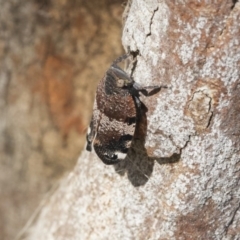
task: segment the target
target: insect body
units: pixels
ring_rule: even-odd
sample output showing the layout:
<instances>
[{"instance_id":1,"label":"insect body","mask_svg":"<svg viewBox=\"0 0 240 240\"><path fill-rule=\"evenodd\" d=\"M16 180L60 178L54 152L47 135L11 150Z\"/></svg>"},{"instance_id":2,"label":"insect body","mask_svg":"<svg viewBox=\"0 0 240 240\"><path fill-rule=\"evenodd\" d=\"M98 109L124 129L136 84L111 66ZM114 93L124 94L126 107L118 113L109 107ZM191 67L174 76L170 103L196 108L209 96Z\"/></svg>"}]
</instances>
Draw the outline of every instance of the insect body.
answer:
<instances>
[{"instance_id":1,"label":"insect body","mask_svg":"<svg viewBox=\"0 0 240 240\"><path fill-rule=\"evenodd\" d=\"M125 71L120 68L117 64L128 57L130 55L124 55L112 63L105 75L98 85L96 93L96 97L94 102L93 113L87 136L87 150L91 152L93 146L96 153L101 160L106 164L115 164L122 160L126 157L129 148L130 148L134 134L139 111L141 106L141 103L139 99L139 91L143 92L148 88L161 88L159 87L142 87L133 80Z\"/></svg>"}]
</instances>

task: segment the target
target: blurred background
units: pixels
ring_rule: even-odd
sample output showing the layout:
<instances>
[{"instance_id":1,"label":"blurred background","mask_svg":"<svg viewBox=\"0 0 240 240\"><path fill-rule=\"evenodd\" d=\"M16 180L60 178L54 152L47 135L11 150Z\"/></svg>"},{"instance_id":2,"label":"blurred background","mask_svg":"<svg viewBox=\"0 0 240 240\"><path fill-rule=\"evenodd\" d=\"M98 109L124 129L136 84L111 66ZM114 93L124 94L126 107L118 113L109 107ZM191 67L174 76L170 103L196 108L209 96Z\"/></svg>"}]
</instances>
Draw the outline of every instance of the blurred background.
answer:
<instances>
[{"instance_id":1,"label":"blurred background","mask_svg":"<svg viewBox=\"0 0 240 240\"><path fill-rule=\"evenodd\" d=\"M121 43L122 15L124 8L124 0L118 0L23 0L0 0L0 157L0 240L14 239L38 206L46 193L50 191L63 176L73 169L85 143L85 135L91 115L94 96L97 84L112 61L124 52Z\"/></svg>"}]
</instances>

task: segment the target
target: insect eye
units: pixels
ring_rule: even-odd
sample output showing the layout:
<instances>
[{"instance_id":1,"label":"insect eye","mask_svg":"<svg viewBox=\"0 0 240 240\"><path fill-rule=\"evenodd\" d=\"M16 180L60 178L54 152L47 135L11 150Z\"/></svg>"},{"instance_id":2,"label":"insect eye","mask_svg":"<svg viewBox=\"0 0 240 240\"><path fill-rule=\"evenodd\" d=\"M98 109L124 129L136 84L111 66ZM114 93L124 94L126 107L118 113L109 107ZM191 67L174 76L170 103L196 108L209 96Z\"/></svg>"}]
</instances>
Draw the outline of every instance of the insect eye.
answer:
<instances>
[{"instance_id":1,"label":"insect eye","mask_svg":"<svg viewBox=\"0 0 240 240\"><path fill-rule=\"evenodd\" d=\"M117 87L120 87L121 88L125 86L125 81L122 79L118 79L117 82Z\"/></svg>"}]
</instances>

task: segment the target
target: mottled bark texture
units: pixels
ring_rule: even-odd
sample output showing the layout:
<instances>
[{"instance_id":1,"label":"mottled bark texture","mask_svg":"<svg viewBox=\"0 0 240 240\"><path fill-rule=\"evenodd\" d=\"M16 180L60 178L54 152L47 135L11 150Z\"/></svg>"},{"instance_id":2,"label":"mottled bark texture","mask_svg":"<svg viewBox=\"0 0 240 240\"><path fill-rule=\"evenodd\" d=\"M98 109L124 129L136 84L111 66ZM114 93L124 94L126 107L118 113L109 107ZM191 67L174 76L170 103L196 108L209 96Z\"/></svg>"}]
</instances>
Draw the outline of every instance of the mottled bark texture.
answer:
<instances>
[{"instance_id":1,"label":"mottled bark texture","mask_svg":"<svg viewBox=\"0 0 240 240\"><path fill-rule=\"evenodd\" d=\"M58 190L45 202L34 224L25 230L22 239L141 239L240 239L240 140L240 4L235 1L195 1L133 0L128 5L124 15L124 26L122 40L125 48L135 54L137 61L133 73L134 80L145 85L163 84L170 86L147 98L141 98L144 103L141 120L137 128L136 138L128 157L122 164L114 167L103 165L94 153L83 152L74 170L61 184Z\"/></svg>"},{"instance_id":2,"label":"mottled bark texture","mask_svg":"<svg viewBox=\"0 0 240 240\"><path fill-rule=\"evenodd\" d=\"M90 117L96 87L99 77L103 75L106 68L112 60L123 53L121 42L122 14L124 10L121 0L72 0L68 1L62 0L0 0L0 170L0 240L12 240L25 224L36 208L45 194L66 172L72 170L85 142L86 131Z\"/></svg>"}]
</instances>

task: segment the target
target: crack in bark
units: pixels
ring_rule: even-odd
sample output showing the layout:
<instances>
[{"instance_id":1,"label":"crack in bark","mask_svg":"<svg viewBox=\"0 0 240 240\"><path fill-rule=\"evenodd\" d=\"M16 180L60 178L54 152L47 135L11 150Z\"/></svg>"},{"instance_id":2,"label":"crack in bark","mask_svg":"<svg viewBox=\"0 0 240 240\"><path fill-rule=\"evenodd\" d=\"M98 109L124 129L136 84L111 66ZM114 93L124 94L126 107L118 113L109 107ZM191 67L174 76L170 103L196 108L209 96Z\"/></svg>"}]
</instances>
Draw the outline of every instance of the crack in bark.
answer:
<instances>
[{"instance_id":1,"label":"crack in bark","mask_svg":"<svg viewBox=\"0 0 240 240\"><path fill-rule=\"evenodd\" d=\"M155 14L158 10L158 6L156 9L154 9L152 16L150 20L149 28L149 32L146 36L146 38L150 36L151 36L151 29L153 21L153 19L155 15Z\"/></svg>"},{"instance_id":2,"label":"crack in bark","mask_svg":"<svg viewBox=\"0 0 240 240\"><path fill-rule=\"evenodd\" d=\"M212 118L213 118L213 111L211 110L212 108L212 97L209 96L209 94L203 92L209 99L209 103L208 114L210 111L211 115L209 117L208 122L206 126L207 129L209 126L210 126Z\"/></svg>"},{"instance_id":3,"label":"crack in bark","mask_svg":"<svg viewBox=\"0 0 240 240\"><path fill-rule=\"evenodd\" d=\"M213 111L209 111L211 112L211 114L208 121L206 128L210 128L209 127L213 118Z\"/></svg>"},{"instance_id":4,"label":"crack in bark","mask_svg":"<svg viewBox=\"0 0 240 240\"><path fill-rule=\"evenodd\" d=\"M232 0L233 4L231 7L231 10L233 10L235 6L238 1L239 0Z\"/></svg>"},{"instance_id":5,"label":"crack in bark","mask_svg":"<svg viewBox=\"0 0 240 240\"><path fill-rule=\"evenodd\" d=\"M225 232L225 236L224 236L220 239L225 239L225 238L228 233L229 229L233 223L236 215L237 213L240 209L240 203L239 203L236 209L233 211L232 216L230 220L226 226L225 227L223 232L221 233Z\"/></svg>"},{"instance_id":6,"label":"crack in bark","mask_svg":"<svg viewBox=\"0 0 240 240\"><path fill-rule=\"evenodd\" d=\"M122 25L124 26L129 14L130 9L132 4L132 0L129 0L125 2L124 1L122 5L124 6L125 4L125 9L122 15Z\"/></svg>"},{"instance_id":7,"label":"crack in bark","mask_svg":"<svg viewBox=\"0 0 240 240\"><path fill-rule=\"evenodd\" d=\"M216 38L216 40L215 45L214 43L212 47L211 45L211 48L216 49L216 45L218 48L218 43L220 39L221 38L225 35L227 30L228 24L227 24L231 15L233 10L234 10L235 6L238 2L238 0L232 0L233 5L231 6L231 10L224 23L224 25L220 31L219 30L219 34Z\"/></svg>"},{"instance_id":8,"label":"crack in bark","mask_svg":"<svg viewBox=\"0 0 240 240\"><path fill-rule=\"evenodd\" d=\"M207 93L203 90L198 90L194 92L190 100L187 108L196 125L198 125L200 128L201 126L205 128L205 129L209 127L213 118L212 101L212 97ZM208 101L206 104L208 105L208 106L205 112L204 105L207 97ZM203 123L201 118L198 117L203 116L206 118L206 122L204 122ZM201 93L204 97L205 95L204 99L200 97L203 97L201 96L197 96L197 93ZM202 125L205 123L205 127Z\"/></svg>"}]
</instances>

